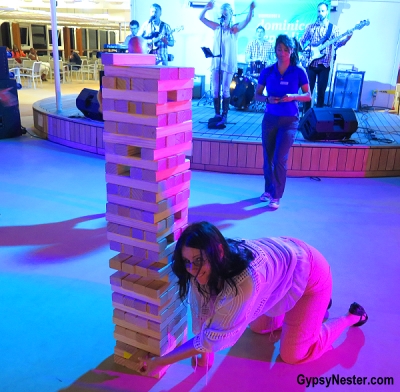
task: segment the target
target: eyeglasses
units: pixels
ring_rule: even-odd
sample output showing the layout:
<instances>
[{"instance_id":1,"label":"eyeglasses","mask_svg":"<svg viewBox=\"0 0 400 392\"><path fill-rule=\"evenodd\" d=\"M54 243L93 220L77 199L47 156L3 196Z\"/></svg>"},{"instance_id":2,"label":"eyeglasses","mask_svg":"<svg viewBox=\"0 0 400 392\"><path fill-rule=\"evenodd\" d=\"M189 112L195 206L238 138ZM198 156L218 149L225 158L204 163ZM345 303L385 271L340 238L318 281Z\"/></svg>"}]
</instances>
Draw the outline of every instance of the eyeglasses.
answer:
<instances>
[{"instance_id":1,"label":"eyeglasses","mask_svg":"<svg viewBox=\"0 0 400 392\"><path fill-rule=\"evenodd\" d=\"M194 267L195 268L200 268L202 265L204 261L202 258L199 258L191 262L189 260L185 260L185 267L189 269Z\"/></svg>"}]
</instances>

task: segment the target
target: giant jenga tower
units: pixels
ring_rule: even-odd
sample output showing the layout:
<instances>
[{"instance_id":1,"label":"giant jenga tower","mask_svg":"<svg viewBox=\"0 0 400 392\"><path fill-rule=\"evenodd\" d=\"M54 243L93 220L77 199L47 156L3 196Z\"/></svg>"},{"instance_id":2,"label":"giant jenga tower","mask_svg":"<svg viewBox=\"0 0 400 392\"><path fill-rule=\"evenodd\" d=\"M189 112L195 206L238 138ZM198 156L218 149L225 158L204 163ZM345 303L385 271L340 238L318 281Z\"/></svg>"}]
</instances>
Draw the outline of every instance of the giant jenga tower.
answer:
<instances>
[{"instance_id":1,"label":"giant jenga tower","mask_svg":"<svg viewBox=\"0 0 400 392\"><path fill-rule=\"evenodd\" d=\"M185 157L192 152L192 120L191 103L194 72L193 68L155 66L155 56L136 54L104 54L102 58L105 73L102 92L103 102L105 157L106 163L108 237L111 248L120 253L110 260L110 267L117 270L110 278L112 290L113 316L116 344L114 356L116 362L134 370L138 371L138 357L144 357L148 354L164 355L185 340L187 330L186 307L178 298L177 281L171 270L170 263L177 239L187 224L190 179L189 160ZM165 373L166 367L152 376L160 377Z\"/></svg>"}]
</instances>

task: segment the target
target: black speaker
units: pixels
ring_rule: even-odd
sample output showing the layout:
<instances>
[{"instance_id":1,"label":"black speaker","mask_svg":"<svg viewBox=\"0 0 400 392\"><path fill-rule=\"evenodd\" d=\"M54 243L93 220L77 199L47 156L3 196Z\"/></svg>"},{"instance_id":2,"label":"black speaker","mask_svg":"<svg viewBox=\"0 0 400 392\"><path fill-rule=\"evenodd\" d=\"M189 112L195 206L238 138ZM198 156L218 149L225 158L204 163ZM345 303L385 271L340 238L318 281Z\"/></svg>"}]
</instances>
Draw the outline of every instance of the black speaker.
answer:
<instances>
[{"instance_id":1,"label":"black speaker","mask_svg":"<svg viewBox=\"0 0 400 392\"><path fill-rule=\"evenodd\" d=\"M358 129L358 122L354 110L346 108L311 108L304 115L299 124L299 129L305 139L313 141L318 140L338 140L349 139L353 133Z\"/></svg>"},{"instance_id":2,"label":"black speaker","mask_svg":"<svg viewBox=\"0 0 400 392\"><path fill-rule=\"evenodd\" d=\"M103 117L99 110L99 103L97 97L98 91L84 88L81 92L76 99L76 105L79 110L83 113L85 117L98 121L103 121Z\"/></svg>"},{"instance_id":3,"label":"black speaker","mask_svg":"<svg viewBox=\"0 0 400 392\"><path fill-rule=\"evenodd\" d=\"M13 79L9 79L7 80L0 80L0 139L16 137L22 135L21 121L20 116L16 81Z\"/></svg>"}]
</instances>

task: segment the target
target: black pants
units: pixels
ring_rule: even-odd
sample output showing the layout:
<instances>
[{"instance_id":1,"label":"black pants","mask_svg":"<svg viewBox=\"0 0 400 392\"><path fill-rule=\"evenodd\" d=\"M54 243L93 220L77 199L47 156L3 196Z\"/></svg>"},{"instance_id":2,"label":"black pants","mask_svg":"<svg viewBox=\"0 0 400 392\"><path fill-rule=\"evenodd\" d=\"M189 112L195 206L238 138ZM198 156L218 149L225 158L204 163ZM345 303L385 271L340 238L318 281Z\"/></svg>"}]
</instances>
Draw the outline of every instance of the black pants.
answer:
<instances>
[{"instance_id":1,"label":"black pants","mask_svg":"<svg viewBox=\"0 0 400 392\"><path fill-rule=\"evenodd\" d=\"M318 76L317 95L317 102L316 107L322 108L324 105L325 92L328 84L329 79L330 67L326 67L319 63L317 67L310 66L306 69L309 80L311 95L313 91ZM306 112L311 106L311 102L307 102L303 105Z\"/></svg>"}]
</instances>

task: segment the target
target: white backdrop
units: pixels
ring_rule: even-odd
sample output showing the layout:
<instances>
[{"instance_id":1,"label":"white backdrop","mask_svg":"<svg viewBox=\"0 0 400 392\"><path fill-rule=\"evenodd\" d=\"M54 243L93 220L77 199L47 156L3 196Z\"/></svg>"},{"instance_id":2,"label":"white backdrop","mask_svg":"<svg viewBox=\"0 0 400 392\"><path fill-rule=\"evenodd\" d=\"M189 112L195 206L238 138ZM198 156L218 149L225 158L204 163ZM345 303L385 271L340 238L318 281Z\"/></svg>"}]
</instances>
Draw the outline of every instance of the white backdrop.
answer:
<instances>
[{"instance_id":1,"label":"white backdrop","mask_svg":"<svg viewBox=\"0 0 400 392\"><path fill-rule=\"evenodd\" d=\"M337 63L353 64L360 71L365 71L365 78L361 100L362 104L372 105L372 90L378 90L394 88L400 63L400 0L375 1L371 0L349 0L340 2L336 12L331 13L331 22L337 24L341 33L353 27L362 20L369 19L371 24L361 30L356 30L351 40L337 52ZM184 31L175 34L176 44L170 51L176 57L171 65L194 66L196 74L203 75L209 80L209 72L210 60L205 59L200 46L212 46L213 32L198 20L201 9L197 8L189 8L187 0L159 0L158 4L162 7L162 19L173 28L180 25L184 25ZM132 0L132 17L142 23L148 19L150 6L155 1L143 0ZM394 97L384 94L378 94L375 102L376 106L390 107ZM251 39L254 32L252 28L238 33L243 37ZM224 1L217 1L215 8L217 12ZM237 21L241 20L243 17L237 17ZM212 18L211 12L207 17ZM231 5L236 6L232 0ZM236 12L243 11L239 8Z\"/></svg>"}]
</instances>

